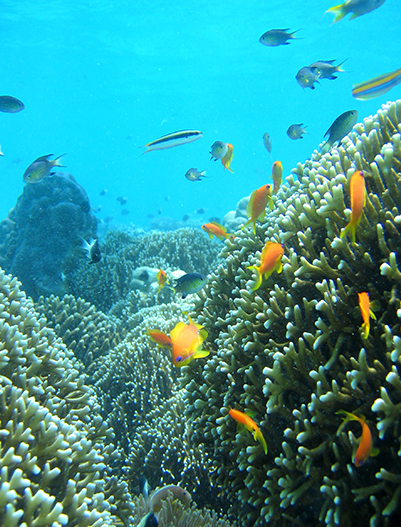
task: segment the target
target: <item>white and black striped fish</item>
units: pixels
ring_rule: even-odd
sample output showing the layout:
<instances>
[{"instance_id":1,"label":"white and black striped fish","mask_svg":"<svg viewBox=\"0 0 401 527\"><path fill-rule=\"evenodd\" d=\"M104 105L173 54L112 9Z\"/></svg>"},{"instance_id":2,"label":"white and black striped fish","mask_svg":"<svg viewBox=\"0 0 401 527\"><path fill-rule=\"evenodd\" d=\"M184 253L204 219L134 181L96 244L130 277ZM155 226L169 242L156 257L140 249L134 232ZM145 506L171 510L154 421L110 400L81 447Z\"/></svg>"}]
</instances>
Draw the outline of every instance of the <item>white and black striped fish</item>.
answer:
<instances>
[{"instance_id":1,"label":"white and black striped fish","mask_svg":"<svg viewBox=\"0 0 401 527\"><path fill-rule=\"evenodd\" d=\"M202 132L195 130L181 130L163 136L143 146L148 149L142 154L155 150L161 150L170 148L192 142L203 136Z\"/></svg>"}]
</instances>

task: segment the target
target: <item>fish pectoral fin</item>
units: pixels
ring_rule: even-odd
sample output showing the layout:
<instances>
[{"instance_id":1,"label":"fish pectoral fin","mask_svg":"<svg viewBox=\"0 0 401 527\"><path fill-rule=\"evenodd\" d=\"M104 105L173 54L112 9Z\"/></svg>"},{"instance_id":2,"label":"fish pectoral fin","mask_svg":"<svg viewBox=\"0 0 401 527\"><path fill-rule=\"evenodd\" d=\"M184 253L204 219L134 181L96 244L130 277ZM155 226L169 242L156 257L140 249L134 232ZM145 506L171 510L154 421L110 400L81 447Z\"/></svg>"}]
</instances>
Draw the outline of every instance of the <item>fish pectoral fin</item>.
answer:
<instances>
[{"instance_id":1,"label":"fish pectoral fin","mask_svg":"<svg viewBox=\"0 0 401 527\"><path fill-rule=\"evenodd\" d=\"M380 449L378 448L372 448L370 452L369 457L375 457L380 454Z\"/></svg>"},{"instance_id":2,"label":"fish pectoral fin","mask_svg":"<svg viewBox=\"0 0 401 527\"><path fill-rule=\"evenodd\" d=\"M199 350L194 354L194 359L203 358L209 355L210 353L209 351L203 350Z\"/></svg>"}]
</instances>

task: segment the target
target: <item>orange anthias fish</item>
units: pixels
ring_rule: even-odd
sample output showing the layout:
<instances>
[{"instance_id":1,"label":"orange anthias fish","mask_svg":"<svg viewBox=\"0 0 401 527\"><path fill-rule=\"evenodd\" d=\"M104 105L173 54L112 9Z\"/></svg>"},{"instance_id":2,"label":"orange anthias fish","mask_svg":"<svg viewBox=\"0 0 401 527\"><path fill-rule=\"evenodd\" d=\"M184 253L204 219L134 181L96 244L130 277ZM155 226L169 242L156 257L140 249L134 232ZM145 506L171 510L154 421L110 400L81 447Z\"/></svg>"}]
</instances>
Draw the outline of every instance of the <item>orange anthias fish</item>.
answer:
<instances>
[{"instance_id":1,"label":"orange anthias fish","mask_svg":"<svg viewBox=\"0 0 401 527\"><path fill-rule=\"evenodd\" d=\"M221 158L221 163L223 164L224 168L228 169L229 171L233 173L233 171L230 167L231 162L233 158L233 145L229 143L227 143L228 148L227 152L224 157Z\"/></svg>"},{"instance_id":2,"label":"orange anthias fish","mask_svg":"<svg viewBox=\"0 0 401 527\"><path fill-rule=\"evenodd\" d=\"M264 453L267 454L267 445L265 440L259 428L255 422L249 416L242 412L234 409L229 410L229 415L238 422L245 425L245 426L250 432L254 432L254 439L260 442L264 450Z\"/></svg>"},{"instance_id":3,"label":"orange anthias fish","mask_svg":"<svg viewBox=\"0 0 401 527\"><path fill-rule=\"evenodd\" d=\"M276 270L280 274L283 268L282 263L282 259L284 252L284 248L282 244L275 242L268 241L265 246L262 252L261 259L261 266L248 266L248 269L252 269L256 271L257 275L257 279L255 287L252 288L253 291L257 290L261 285L263 277L266 279Z\"/></svg>"},{"instance_id":4,"label":"orange anthias fish","mask_svg":"<svg viewBox=\"0 0 401 527\"><path fill-rule=\"evenodd\" d=\"M370 316L375 320L377 320L371 308L370 300L369 295L366 291L362 293L358 293L359 305L361 312L363 320L362 329L364 331L363 338L366 339L368 338L370 329Z\"/></svg>"},{"instance_id":5,"label":"orange anthias fish","mask_svg":"<svg viewBox=\"0 0 401 527\"><path fill-rule=\"evenodd\" d=\"M174 366L179 367L189 364L192 360L205 357L210 354L209 352L201 349L202 344L208 335L207 331L200 325L194 323L189 316L189 324L185 324L184 322L179 322L170 333L170 337L172 342L173 351L172 359Z\"/></svg>"},{"instance_id":6,"label":"orange anthias fish","mask_svg":"<svg viewBox=\"0 0 401 527\"><path fill-rule=\"evenodd\" d=\"M343 239L349 231L351 234L353 246L356 244L356 228L359 224L361 220L363 208L366 202L366 192L365 181L363 171L355 171L350 178L350 188L351 210L351 219L347 226L341 231L340 238Z\"/></svg>"},{"instance_id":7,"label":"orange anthias fish","mask_svg":"<svg viewBox=\"0 0 401 527\"><path fill-rule=\"evenodd\" d=\"M160 330L156 329L147 329L147 331L149 338L159 346L164 347L170 347L172 346L172 342L169 336Z\"/></svg>"},{"instance_id":8,"label":"orange anthias fish","mask_svg":"<svg viewBox=\"0 0 401 527\"><path fill-rule=\"evenodd\" d=\"M282 183L283 167L281 162L279 161L275 161L272 166L272 177L274 185L273 188L273 195L276 195Z\"/></svg>"},{"instance_id":9,"label":"orange anthias fish","mask_svg":"<svg viewBox=\"0 0 401 527\"><path fill-rule=\"evenodd\" d=\"M256 220L263 222L265 217L267 202L270 200L269 206L272 208L271 193L271 185L264 185L256 190L252 192L246 209L247 215L249 219L243 226L241 230L245 228L249 224L253 221L253 232L256 232Z\"/></svg>"},{"instance_id":10,"label":"orange anthias fish","mask_svg":"<svg viewBox=\"0 0 401 527\"><path fill-rule=\"evenodd\" d=\"M234 240L234 235L227 232L227 229L222 225L217 222L213 221L212 222L204 224L201 228L209 235L210 239L213 239L213 234L217 238L222 241L227 238L232 238L230 239Z\"/></svg>"},{"instance_id":11,"label":"orange anthias fish","mask_svg":"<svg viewBox=\"0 0 401 527\"><path fill-rule=\"evenodd\" d=\"M164 287L166 283L169 284L169 283L167 280L167 276L165 271L161 269L160 269L156 276L158 281L159 288L158 289L158 293L160 293L160 290Z\"/></svg>"},{"instance_id":12,"label":"orange anthias fish","mask_svg":"<svg viewBox=\"0 0 401 527\"><path fill-rule=\"evenodd\" d=\"M353 461L356 467L360 466L367 460L369 456L377 455L378 449L372 448L372 436L369 427L366 422L364 416L360 417L352 413L348 412L344 410L341 410L335 413L340 414L344 414L345 416L343 425L341 425L337 433L338 436L340 432L345 424L350 421L357 421L361 424L362 430L362 434L359 440L359 445L356 451Z\"/></svg>"}]
</instances>

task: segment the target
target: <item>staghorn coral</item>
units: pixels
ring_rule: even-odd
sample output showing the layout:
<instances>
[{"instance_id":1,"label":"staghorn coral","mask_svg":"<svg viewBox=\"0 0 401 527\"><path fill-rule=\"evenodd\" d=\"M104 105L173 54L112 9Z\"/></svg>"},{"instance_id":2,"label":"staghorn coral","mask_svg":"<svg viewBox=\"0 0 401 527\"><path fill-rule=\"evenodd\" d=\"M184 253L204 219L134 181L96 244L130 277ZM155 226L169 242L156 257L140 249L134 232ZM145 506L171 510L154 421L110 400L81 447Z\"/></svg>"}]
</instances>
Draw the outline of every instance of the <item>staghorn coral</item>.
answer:
<instances>
[{"instance_id":1,"label":"staghorn coral","mask_svg":"<svg viewBox=\"0 0 401 527\"><path fill-rule=\"evenodd\" d=\"M169 333L179 320L188 320L182 312L190 310L191 305L181 299L179 302L144 308L125 317L128 332L125 338L107 354L98 358L95 362L92 375L94 386L99 395L102 411L114 429L116 449L121 453L120 469L133 491L137 485L139 475L146 475L152 487L165 483L174 483L182 485L199 497L199 503L214 503L217 509L222 508L217 497L218 489L211 489L203 448L194 448L192 442L193 426L184 415L183 390L179 388L178 380L182 371L172 365L171 350L158 347L148 338L147 329L156 328Z\"/></svg>"},{"instance_id":2,"label":"staghorn coral","mask_svg":"<svg viewBox=\"0 0 401 527\"><path fill-rule=\"evenodd\" d=\"M72 262L66 266L65 279L66 289L76 297L81 297L95 305L99 309L106 313L117 302L125 299L133 287L131 282L135 268L146 266L152 268L169 270L180 269L186 272L199 272L203 274L207 274L216 267L217 256L220 248L218 242L209 240L202 231L188 228L183 228L176 231L161 233L153 233L142 236L120 231L110 231L101 247L102 261L95 265L90 265L82 259L78 265ZM157 295L153 295L152 306L159 302Z\"/></svg>"},{"instance_id":3,"label":"staghorn coral","mask_svg":"<svg viewBox=\"0 0 401 527\"><path fill-rule=\"evenodd\" d=\"M185 413L194 424L193 444L204 447L213 483L227 489L230 512L237 513L245 525L349 526L390 525L399 520L401 495L401 436L399 426L401 414L400 261L401 185L401 101L386 104L374 117L366 118L340 145L323 156L317 152L303 165L298 165L278 192L275 208L255 231L238 232L234 241L227 241L222 256L225 260L212 275L196 303L193 316L209 331L210 356L204 365L196 363L185 369L181 382L185 389ZM350 217L348 182L353 171L364 169L366 177L367 199L355 247L338 237ZM335 412L341 409L365 415L381 453L356 469L351 460L361 426L350 425L337 436L342 419ZM250 291L255 283L247 267L256 264L266 240L284 243L283 274L273 274L256 292ZM247 434L237 432L235 424L227 415L231 406L252 411L267 441L268 453ZM361 339L361 320L357 292L368 291L372 299L381 303L368 340Z\"/></svg>"},{"instance_id":4,"label":"staghorn coral","mask_svg":"<svg viewBox=\"0 0 401 527\"><path fill-rule=\"evenodd\" d=\"M117 324L104 314L89 303L80 298L76 299L71 295L66 295L61 298L52 295L48 298L40 297L35 303L35 308L37 312L46 317L48 327L53 329L63 342L86 367L86 371L90 371L96 358L105 354L119 342L122 338L117 329Z\"/></svg>"},{"instance_id":5,"label":"staghorn coral","mask_svg":"<svg viewBox=\"0 0 401 527\"><path fill-rule=\"evenodd\" d=\"M114 525L116 514L128 524L131 508L126 486L108 475L108 464L112 465L116 459L111 441L113 432L100 417L98 403L94 393L84 382L84 377L79 374L77 361L53 331L45 326L45 319L36 313L31 302L20 289L20 283L0 270L0 517L0 524L10 526L54 526L64 525L80 527Z\"/></svg>"}]
</instances>

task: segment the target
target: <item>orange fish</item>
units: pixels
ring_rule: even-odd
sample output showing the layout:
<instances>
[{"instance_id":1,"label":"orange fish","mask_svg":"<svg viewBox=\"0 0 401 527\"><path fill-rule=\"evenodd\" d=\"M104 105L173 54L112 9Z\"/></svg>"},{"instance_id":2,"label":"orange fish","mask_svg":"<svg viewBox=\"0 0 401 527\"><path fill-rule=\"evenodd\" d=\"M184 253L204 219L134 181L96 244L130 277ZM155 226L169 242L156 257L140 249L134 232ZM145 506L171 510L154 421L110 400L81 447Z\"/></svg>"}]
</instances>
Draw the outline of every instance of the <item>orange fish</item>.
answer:
<instances>
[{"instance_id":1,"label":"orange fish","mask_svg":"<svg viewBox=\"0 0 401 527\"><path fill-rule=\"evenodd\" d=\"M364 416L360 417L352 413L342 410L335 413L340 414L344 414L345 416L343 425L338 430L337 436L342 429L342 428L347 422L352 421L357 421L361 424L362 430L362 434L359 440L359 445L354 457L353 462L357 468L360 466L367 460L369 456L377 455L378 451L377 449L372 449L372 437L371 432L368 426L365 421Z\"/></svg>"},{"instance_id":2,"label":"orange fish","mask_svg":"<svg viewBox=\"0 0 401 527\"><path fill-rule=\"evenodd\" d=\"M227 152L223 158L221 158L221 163L223 164L224 168L226 168L231 172L233 173L232 169L230 167L231 162L233 158L233 145L229 143L227 143L228 148Z\"/></svg>"},{"instance_id":3,"label":"orange fish","mask_svg":"<svg viewBox=\"0 0 401 527\"><path fill-rule=\"evenodd\" d=\"M210 352L201 349L202 344L208 335L207 331L200 325L194 323L189 316L189 324L185 324L184 322L179 322L170 333L173 348L172 353L172 359L174 366L181 367L188 364L194 359L206 357Z\"/></svg>"},{"instance_id":4,"label":"orange fish","mask_svg":"<svg viewBox=\"0 0 401 527\"><path fill-rule=\"evenodd\" d=\"M255 422L249 416L242 412L237 410L232 409L229 411L229 415L238 422L245 425L250 432L254 432L254 439L260 442L263 447L265 455L267 452L267 445L265 440L259 428Z\"/></svg>"},{"instance_id":5,"label":"orange fish","mask_svg":"<svg viewBox=\"0 0 401 527\"><path fill-rule=\"evenodd\" d=\"M250 218L243 226L241 230L245 228L249 224L253 221L253 232L256 232L256 220L263 222L265 217L267 202L270 200L269 206L272 208L271 193L271 185L264 185L256 190L252 192L246 210L248 219Z\"/></svg>"},{"instance_id":6,"label":"orange fish","mask_svg":"<svg viewBox=\"0 0 401 527\"><path fill-rule=\"evenodd\" d=\"M166 283L169 284L168 280L167 282L167 277L166 272L161 269L160 269L156 276L158 280L158 286L159 284L158 293L160 293L160 290L164 287Z\"/></svg>"},{"instance_id":7,"label":"orange fish","mask_svg":"<svg viewBox=\"0 0 401 527\"><path fill-rule=\"evenodd\" d=\"M149 338L159 346L164 347L168 347L172 346L172 342L169 336L160 330L156 329L147 329L147 331Z\"/></svg>"},{"instance_id":8,"label":"orange fish","mask_svg":"<svg viewBox=\"0 0 401 527\"><path fill-rule=\"evenodd\" d=\"M252 288L253 291L257 290L261 285L263 276L266 280L275 270L279 273L281 273L283 267L282 264L282 259L284 252L284 248L282 244L274 242L268 241L265 245L261 257L261 266L248 266L248 269L252 269L256 271L257 275L257 279L255 287Z\"/></svg>"},{"instance_id":9,"label":"orange fish","mask_svg":"<svg viewBox=\"0 0 401 527\"><path fill-rule=\"evenodd\" d=\"M355 171L350 178L350 188L351 210L351 219L347 226L341 231L340 238L343 239L349 231L351 234L353 246L356 242L356 228L359 224L361 220L363 208L366 202L366 192L365 181L363 171Z\"/></svg>"},{"instance_id":10,"label":"orange fish","mask_svg":"<svg viewBox=\"0 0 401 527\"><path fill-rule=\"evenodd\" d=\"M359 301L359 305L363 319L362 330L364 330L363 338L366 339L368 338L370 329L370 317L375 320L377 320L371 308L369 295L366 291L362 293L358 293Z\"/></svg>"},{"instance_id":11,"label":"orange fish","mask_svg":"<svg viewBox=\"0 0 401 527\"><path fill-rule=\"evenodd\" d=\"M223 240L230 237L233 241L234 239L234 235L229 233L227 233L227 229L222 225L217 222L213 221L212 222L204 224L201 228L209 235L210 239L213 239L213 235L220 240Z\"/></svg>"},{"instance_id":12,"label":"orange fish","mask_svg":"<svg viewBox=\"0 0 401 527\"><path fill-rule=\"evenodd\" d=\"M276 195L282 183L283 169L282 163L279 161L275 161L272 166L272 177L274 185L273 188L273 195Z\"/></svg>"}]
</instances>

